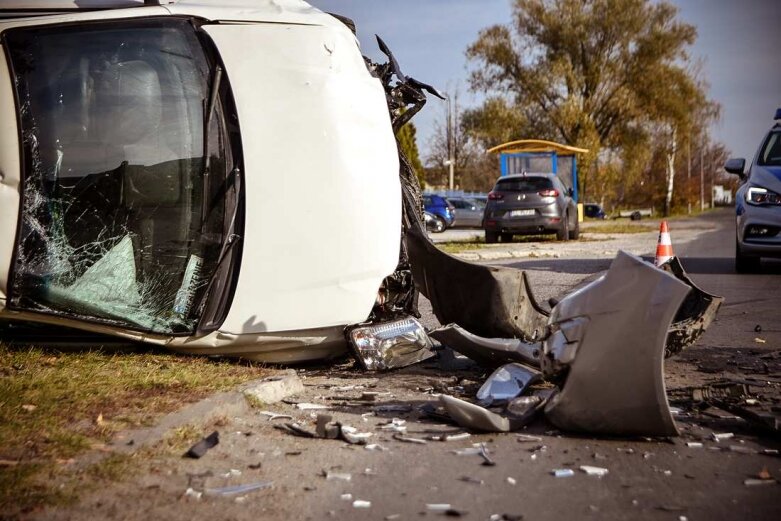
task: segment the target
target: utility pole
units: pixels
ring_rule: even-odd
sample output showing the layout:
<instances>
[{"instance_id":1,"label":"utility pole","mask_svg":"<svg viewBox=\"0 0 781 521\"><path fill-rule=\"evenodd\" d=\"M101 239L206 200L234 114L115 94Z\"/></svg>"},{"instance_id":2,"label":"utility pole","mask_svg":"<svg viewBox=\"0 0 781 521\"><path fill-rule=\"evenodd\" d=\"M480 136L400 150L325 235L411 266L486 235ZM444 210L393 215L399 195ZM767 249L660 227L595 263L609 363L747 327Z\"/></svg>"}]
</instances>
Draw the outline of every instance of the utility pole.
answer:
<instances>
[{"instance_id":1,"label":"utility pole","mask_svg":"<svg viewBox=\"0 0 781 521\"><path fill-rule=\"evenodd\" d=\"M451 96L448 96L447 101L447 147L448 157L445 163L449 166L449 189L452 193L454 189L454 174L455 160L454 156L455 154L453 110Z\"/></svg>"},{"instance_id":2,"label":"utility pole","mask_svg":"<svg viewBox=\"0 0 781 521\"><path fill-rule=\"evenodd\" d=\"M704 211L705 207L704 184L704 163L703 165L704 157L704 134L701 134L700 145L700 195L701 211Z\"/></svg>"}]
</instances>

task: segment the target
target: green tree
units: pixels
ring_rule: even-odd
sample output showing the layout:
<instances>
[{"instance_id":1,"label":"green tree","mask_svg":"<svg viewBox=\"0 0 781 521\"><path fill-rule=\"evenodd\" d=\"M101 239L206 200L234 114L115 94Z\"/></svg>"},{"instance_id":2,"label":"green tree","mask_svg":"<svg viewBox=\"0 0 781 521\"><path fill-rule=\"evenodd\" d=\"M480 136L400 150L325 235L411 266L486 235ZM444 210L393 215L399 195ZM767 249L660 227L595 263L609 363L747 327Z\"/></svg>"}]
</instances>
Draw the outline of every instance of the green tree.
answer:
<instances>
[{"instance_id":1,"label":"green tree","mask_svg":"<svg viewBox=\"0 0 781 521\"><path fill-rule=\"evenodd\" d=\"M416 141L416 128L412 122L408 122L398 130L397 137L401 150L410 162L418 179L421 187L423 187L425 182L425 175L423 166L421 162Z\"/></svg>"},{"instance_id":2,"label":"green tree","mask_svg":"<svg viewBox=\"0 0 781 521\"><path fill-rule=\"evenodd\" d=\"M470 80L470 89L488 96L482 107L468 111L464 118L465 127L488 147L510 138L517 139L527 137L546 138L589 149L591 154L581 160L581 173L592 172L591 166L604 148L621 151L628 141L628 151L649 142L651 135L666 132L668 174L666 180L670 194L664 200L671 201L673 168L680 136L688 133L692 123L692 110L706 102L705 91L689 69L687 49L697 37L695 28L676 19L677 9L666 1L634 0L513 0L512 22L508 25L497 25L484 29L465 54L474 66ZM508 132L507 124L516 125Z\"/></svg>"}]
</instances>

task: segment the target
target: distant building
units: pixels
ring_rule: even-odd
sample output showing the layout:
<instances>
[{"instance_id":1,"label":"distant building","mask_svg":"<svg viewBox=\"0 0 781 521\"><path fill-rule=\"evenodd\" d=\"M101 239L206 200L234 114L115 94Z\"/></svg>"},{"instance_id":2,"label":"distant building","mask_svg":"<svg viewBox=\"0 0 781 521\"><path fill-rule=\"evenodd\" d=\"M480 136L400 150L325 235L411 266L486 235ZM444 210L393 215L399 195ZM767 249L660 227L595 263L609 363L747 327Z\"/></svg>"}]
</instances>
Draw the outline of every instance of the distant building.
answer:
<instances>
[{"instance_id":1,"label":"distant building","mask_svg":"<svg viewBox=\"0 0 781 521\"><path fill-rule=\"evenodd\" d=\"M724 185L714 185L713 188L712 201L713 199L714 206L725 206L733 204L733 197L732 193L730 189L725 189Z\"/></svg>"}]
</instances>

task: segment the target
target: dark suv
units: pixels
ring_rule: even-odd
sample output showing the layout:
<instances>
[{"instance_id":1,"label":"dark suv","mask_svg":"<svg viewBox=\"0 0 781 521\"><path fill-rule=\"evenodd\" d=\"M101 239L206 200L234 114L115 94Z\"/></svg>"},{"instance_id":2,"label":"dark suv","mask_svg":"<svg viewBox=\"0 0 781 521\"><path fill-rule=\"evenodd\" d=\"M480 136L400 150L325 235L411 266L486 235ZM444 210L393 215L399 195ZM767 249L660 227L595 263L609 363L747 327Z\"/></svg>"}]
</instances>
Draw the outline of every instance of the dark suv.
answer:
<instances>
[{"instance_id":1,"label":"dark suv","mask_svg":"<svg viewBox=\"0 0 781 521\"><path fill-rule=\"evenodd\" d=\"M489 194L484 220L485 239L487 243L495 243L501 236L502 242L511 242L514 234L533 234L556 233L558 240L578 239L579 229L576 205L572 198L572 190L564 187L557 175L542 173L504 176L498 179L493 189Z\"/></svg>"},{"instance_id":2,"label":"dark suv","mask_svg":"<svg viewBox=\"0 0 781 521\"><path fill-rule=\"evenodd\" d=\"M444 197L437 195L430 194L423 197L425 211L431 213L439 222L436 228L441 228L441 232L453 225L455 215L453 205L448 202Z\"/></svg>"}]
</instances>

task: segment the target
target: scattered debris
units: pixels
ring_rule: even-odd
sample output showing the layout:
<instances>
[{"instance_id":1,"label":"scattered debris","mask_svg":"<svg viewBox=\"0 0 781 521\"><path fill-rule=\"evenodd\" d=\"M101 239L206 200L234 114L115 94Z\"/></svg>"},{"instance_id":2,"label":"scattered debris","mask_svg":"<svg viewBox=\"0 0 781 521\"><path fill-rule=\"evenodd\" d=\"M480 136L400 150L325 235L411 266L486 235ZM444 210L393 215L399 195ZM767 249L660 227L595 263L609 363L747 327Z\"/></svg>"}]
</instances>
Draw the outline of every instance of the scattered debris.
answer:
<instances>
[{"instance_id":1,"label":"scattered debris","mask_svg":"<svg viewBox=\"0 0 781 521\"><path fill-rule=\"evenodd\" d=\"M484 443L480 443L479 452L478 454L482 457L483 461L482 465L487 466L495 466L496 464L490 457L487 449Z\"/></svg>"},{"instance_id":2,"label":"scattered debris","mask_svg":"<svg viewBox=\"0 0 781 521\"><path fill-rule=\"evenodd\" d=\"M584 465L580 465L580 470L590 476L595 476L602 477L608 474L609 470L606 468Z\"/></svg>"},{"instance_id":3,"label":"scattered debris","mask_svg":"<svg viewBox=\"0 0 781 521\"><path fill-rule=\"evenodd\" d=\"M354 509L355 508L365 509L370 508L372 504L371 501L361 500L355 500L352 505Z\"/></svg>"},{"instance_id":4,"label":"scattered debris","mask_svg":"<svg viewBox=\"0 0 781 521\"><path fill-rule=\"evenodd\" d=\"M198 459L205 455L207 451L215 446L219 443L219 433L215 431L195 444L184 454L184 456L196 459Z\"/></svg>"},{"instance_id":5,"label":"scattered debris","mask_svg":"<svg viewBox=\"0 0 781 521\"><path fill-rule=\"evenodd\" d=\"M519 442L538 442L543 441L541 437L524 434L516 434L517 440Z\"/></svg>"},{"instance_id":6,"label":"scattered debris","mask_svg":"<svg viewBox=\"0 0 781 521\"><path fill-rule=\"evenodd\" d=\"M461 456L467 456L476 455L480 454L481 450L479 446L477 447L472 447L461 449L456 449L449 451L452 453Z\"/></svg>"},{"instance_id":7,"label":"scattered debris","mask_svg":"<svg viewBox=\"0 0 781 521\"><path fill-rule=\"evenodd\" d=\"M687 442L686 445L687 447L692 448L703 448L703 443L699 442Z\"/></svg>"},{"instance_id":8,"label":"scattered debris","mask_svg":"<svg viewBox=\"0 0 781 521\"><path fill-rule=\"evenodd\" d=\"M21 407L24 411L28 412L32 412L36 410L37 409L37 405L31 404L25 404L21 405Z\"/></svg>"},{"instance_id":9,"label":"scattered debris","mask_svg":"<svg viewBox=\"0 0 781 521\"><path fill-rule=\"evenodd\" d=\"M768 470L767 467L763 467L763 469L758 473L757 477L760 479L772 479L772 476Z\"/></svg>"},{"instance_id":10,"label":"scattered debris","mask_svg":"<svg viewBox=\"0 0 781 521\"><path fill-rule=\"evenodd\" d=\"M750 478L744 480L744 486L748 486L774 485L778 482L774 479L762 479Z\"/></svg>"},{"instance_id":11,"label":"scattered debris","mask_svg":"<svg viewBox=\"0 0 781 521\"><path fill-rule=\"evenodd\" d=\"M436 441L448 442L451 441L460 441L471 437L470 433L463 432L463 433L432 435L430 438L431 440Z\"/></svg>"},{"instance_id":12,"label":"scattered debris","mask_svg":"<svg viewBox=\"0 0 781 521\"><path fill-rule=\"evenodd\" d=\"M719 442L725 440L730 439L734 437L734 433L713 433L712 432L711 437L714 441Z\"/></svg>"},{"instance_id":13,"label":"scattered debris","mask_svg":"<svg viewBox=\"0 0 781 521\"><path fill-rule=\"evenodd\" d=\"M404 404L387 404L385 405L378 405L373 407L373 412L386 413L396 413L398 412L403 413L412 412L412 406Z\"/></svg>"},{"instance_id":14,"label":"scattered debris","mask_svg":"<svg viewBox=\"0 0 781 521\"><path fill-rule=\"evenodd\" d=\"M365 445L365 449L371 451L385 451L390 450L379 444L373 443L375 444L369 444Z\"/></svg>"},{"instance_id":15,"label":"scattered debris","mask_svg":"<svg viewBox=\"0 0 781 521\"><path fill-rule=\"evenodd\" d=\"M483 406L487 407L498 402L507 402L519 396L526 390L528 386L541 380L541 374L537 371L517 363L510 363L500 367L493 372L479 389L476 395L478 402Z\"/></svg>"},{"instance_id":16,"label":"scattered debris","mask_svg":"<svg viewBox=\"0 0 781 521\"><path fill-rule=\"evenodd\" d=\"M197 500L200 500L203 494L203 492L199 491L196 490L191 487L188 487L185 492L183 496L192 497Z\"/></svg>"},{"instance_id":17,"label":"scattered debris","mask_svg":"<svg viewBox=\"0 0 781 521\"><path fill-rule=\"evenodd\" d=\"M574 476L575 472L571 469L565 469L555 469L550 472L557 478L568 477Z\"/></svg>"},{"instance_id":18,"label":"scattered debris","mask_svg":"<svg viewBox=\"0 0 781 521\"><path fill-rule=\"evenodd\" d=\"M302 402L295 404L296 408L303 410L325 410L330 409L330 406L321 404L309 403Z\"/></svg>"},{"instance_id":19,"label":"scattered debris","mask_svg":"<svg viewBox=\"0 0 781 521\"><path fill-rule=\"evenodd\" d=\"M510 477L507 477L506 480L508 484L513 485L513 486L517 484L517 482L514 478Z\"/></svg>"},{"instance_id":20,"label":"scattered debris","mask_svg":"<svg viewBox=\"0 0 781 521\"><path fill-rule=\"evenodd\" d=\"M346 501L352 501L353 497L352 494L348 493L345 493L340 495L340 499Z\"/></svg>"},{"instance_id":21,"label":"scattered debris","mask_svg":"<svg viewBox=\"0 0 781 521\"><path fill-rule=\"evenodd\" d=\"M236 469L231 469L227 472L219 475L222 477L227 479L227 478L239 476L243 473L240 470Z\"/></svg>"},{"instance_id":22,"label":"scattered debris","mask_svg":"<svg viewBox=\"0 0 781 521\"><path fill-rule=\"evenodd\" d=\"M765 344L766 342L766 340L759 337L755 337L754 340L755 343Z\"/></svg>"},{"instance_id":23,"label":"scattered debris","mask_svg":"<svg viewBox=\"0 0 781 521\"><path fill-rule=\"evenodd\" d=\"M259 482L225 487L217 488L208 488L204 490L204 493L208 495L225 496L235 495L263 489L271 488L274 483L270 481L265 482Z\"/></svg>"},{"instance_id":24,"label":"scattered debris","mask_svg":"<svg viewBox=\"0 0 781 521\"><path fill-rule=\"evenodd\" d=\"M754 329L755 332L759 333L763 330L762 329L761 325L757 324Z\"/></svg>"},{"instance_id":25,"label":"scattered debris","mask_svg":"<svg viewBox=\"0 0 781 521\"><path fill-rule=\"evenodd\" d=\"M452 508L450 504L446 504L442 503L443 504L426 504L427 511L443 513L446 512Z\"/></svg>"},{"instance_id":26,"label":"scattered debris","mask_svg":"<svg viewBox=\"0 0 781 521\"><path fill-rule=\"evenodd\" d=\"M260 411L259 414L263 415L268 417L268 421L271 421L279 419L288 419L292 420L294 418L290 415L277 413L270 411Z\"/></svg>"},{"instance_id":27,"label":"scattered debris","mask_svg":"<svg viewBox=\"0 0 781 521\"><path fill-rule=\"evenodd\" d=\"M393 439L404 442L408 443L421 444L425 444L429 443L426 440L418 438L404 436L398 433L393 435Z\"/></svg>"},{"instance_id":28,"label":"scattered debris","mask_svg":"<svg viewBox=\"0 0 781 521\"><path fill-rule=\"evenodd\" d=\"M341 481L351 481L352 475L348 473L342 473L327 471L323 471L323 475L325 476L326 480L332 481L336 480Z\"/></svg>"},{"instance_id":29,"label":"scattered debris","mask_svg":"<svg viewBox=\"0 0 781 521\"><path fill-rule=\"evenodd\" d=\"M476 478L469 476L462 476L458 479L463 482L481 485L484 485L484 480L477 478Z\"/></svg>"}]
</instances>

